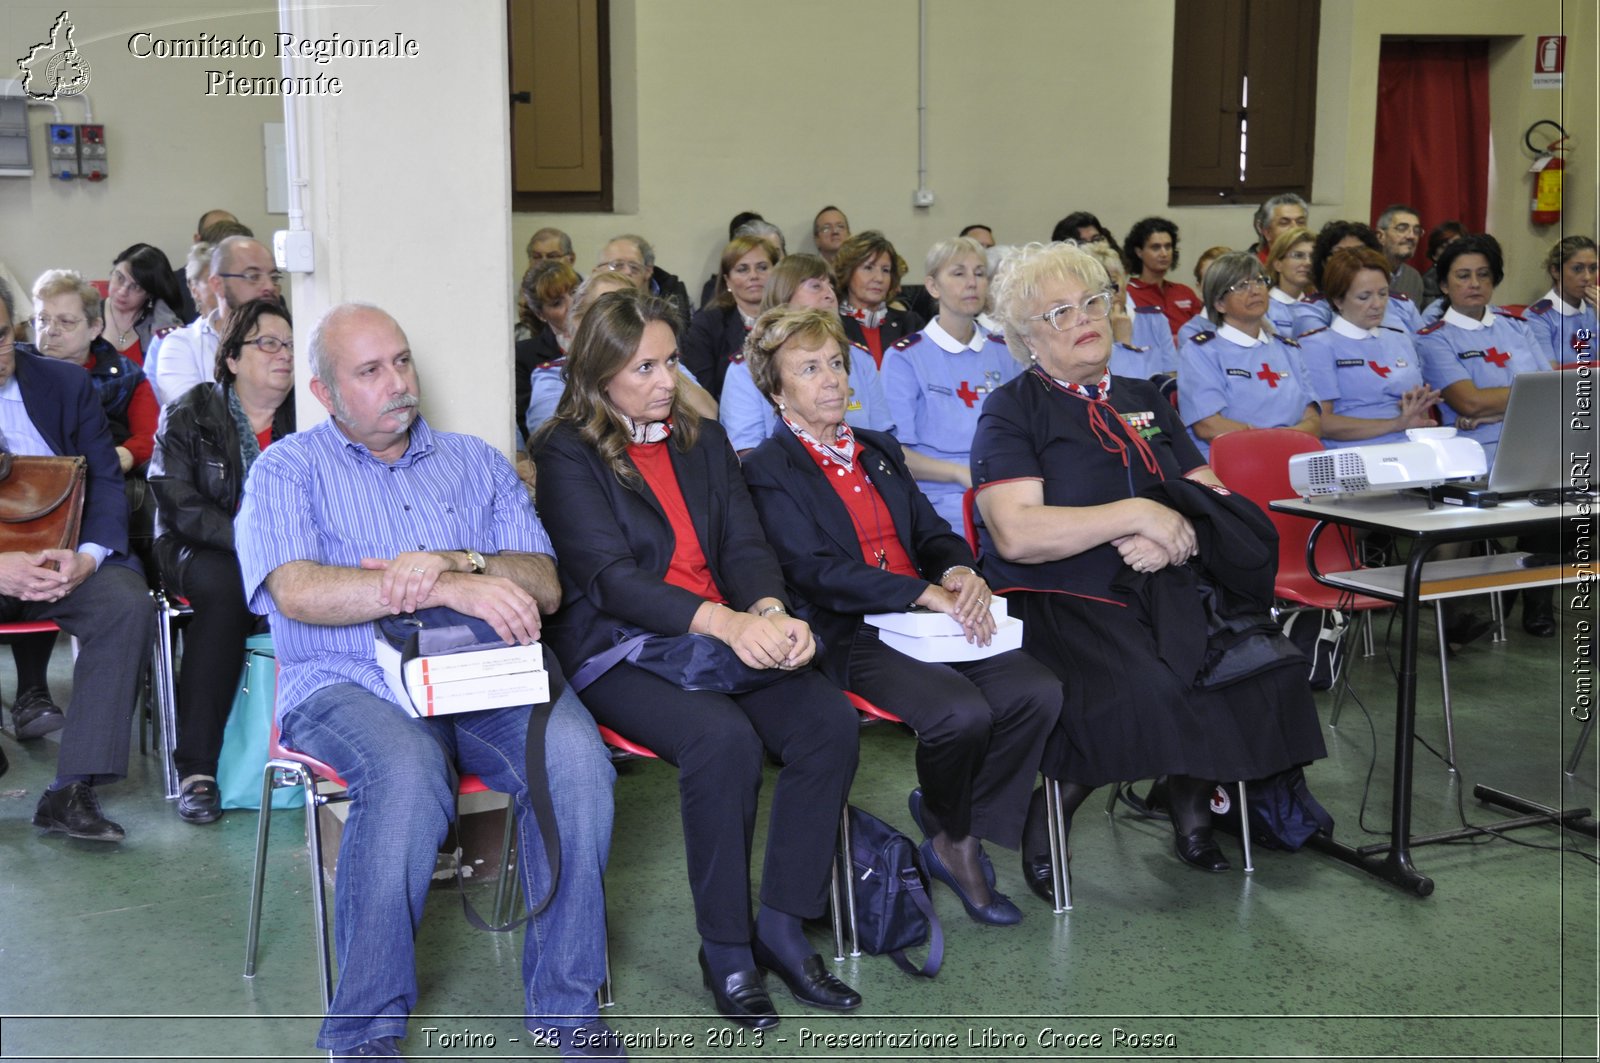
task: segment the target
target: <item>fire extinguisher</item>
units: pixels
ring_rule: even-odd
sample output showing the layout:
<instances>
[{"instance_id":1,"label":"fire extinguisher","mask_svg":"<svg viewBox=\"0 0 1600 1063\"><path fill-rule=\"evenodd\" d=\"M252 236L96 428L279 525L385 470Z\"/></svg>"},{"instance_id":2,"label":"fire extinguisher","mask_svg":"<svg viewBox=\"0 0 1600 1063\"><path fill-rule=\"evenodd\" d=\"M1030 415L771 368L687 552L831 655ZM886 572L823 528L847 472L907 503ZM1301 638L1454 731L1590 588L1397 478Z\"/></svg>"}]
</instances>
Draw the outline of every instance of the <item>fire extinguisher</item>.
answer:
<instances>
[{"instance_id":1,"label":"fire extinguisher","mask_svg":"<svg viewBox=\"0 0 1600 1063\"><path fill-rule=\"evenodd\" d=\"M1535 175L1530 210L1530 222L1536 225L1552 225L1560 222L1562 209L1564 160L1556 153L1569 150L1565 143L1567 136L1561 125L1549 120L1542 120L1529 127L1525 134L1525 145L1536 155L1529 172ZM1531 140L1532 131L1542 125L1550 125L1560 132L1561 136L1541 149L1535 148Z\"/></svg>"}]
</instances>

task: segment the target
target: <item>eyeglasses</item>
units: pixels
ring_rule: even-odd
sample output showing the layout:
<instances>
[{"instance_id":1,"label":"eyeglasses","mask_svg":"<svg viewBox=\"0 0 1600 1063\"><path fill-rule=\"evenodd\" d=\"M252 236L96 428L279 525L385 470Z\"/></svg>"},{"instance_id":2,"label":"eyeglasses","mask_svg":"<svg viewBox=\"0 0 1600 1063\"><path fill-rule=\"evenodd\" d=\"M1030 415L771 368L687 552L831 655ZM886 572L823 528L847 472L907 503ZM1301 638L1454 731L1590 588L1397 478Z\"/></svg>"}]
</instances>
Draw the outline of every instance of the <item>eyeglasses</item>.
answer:
<instances>
[{"instance_id":1,"label":"eyeglasses","mask_svg":"<svg viewBox=\"0 0 1600 1063\"><path fill-rule=\"evenodd\" d=\"M258 285L265 279L270 279L274 286L280 286L284 274L278 271L265 272L259 269L253 268L240 273L217 272L215 275L220 277L242 279L251 285Z\"/></svg>"},{"instance_id":2,"label":"eyeglasses","mask_svg":"<svg viewBox=\"0 0 1600 1063\"><path fill-rule=\"evenodd\" d=\"M43 314L34 316L33 321L36 327L41 331L72 332L85 323L85 319L69 316L53 317Z\"/></svg>"},{"instance_id":3,"label":"eyeglasses","mask_svg":"<svg viewBox=\"0 0 1600 1063\"><path fill-rule=\"evenodd\" d=\"M644 272L644 266L640 263L627 260L614 260L601 263L597 268L602 270L625 273L635 276L642 276Z\"/></svg>"},{"instance_id":4,"label":"eyeglasses","mask_svg":"<svg viewBox=\"0 0 1600 1063\"><path fill-rule=\"evenodd\" d=\"M532 252L528 253L527 257L530 263L538 263L544 261L555 261L566 260L570 257L567 253L559 252L548 253Z\"/></svg>"},{"instance_id":5,"label":"eyeglasses","mask_svg":"<svg viewBox=\"0 0 1600 1063\"><path fill-rule=\"evenodd\" d=\"M1240 294L1251 291L1264 291L1270 287L1272 281L1267 277L1259 274L1254 277L1243 280L1227 287L1226 291L1235 294Z\"/></svg>"},{"instance_id":6,"label":"eyeglasses","mask_svg":"<svg viewBox=\"0 0 1600 1063\"><path fill-rule=\"evenodd\" d=\"M1113 299L1109 292L1102 292L1088 298L1081 306L1068 303L1057 306L1039 315L1031 316L1025 320L1045 320L1057 331L1065 332L1081 323L1077 315L1081 312L1083 319L1090 321L1099 321L1108 318Z\"/></svg>"},{"instance_id":7,"label":"eyeglasses","mask_svg":"<svg viewBox=\"0 0 1600 1063\"><path fill-rule=\"evenodd\" d=\"M1305 262L1310 261L1313 257L1311 251L1292 251L1283 256L1287 260Z\"/></svg>"},{"instance_id":8,"label":"eyeglasses","mask_svg":"<svg viewBox=\"0 0 1600 1063\"><path fill-rule=\"evenodd\" d=\"M111 275L111 286L120 289L130 289L141 292L145 290L139 283L126 273L114 271Z\"/></svg>"},{"instance_id":9,"label":"eyeglasses","mask_svg":"<svg viewBox=\"0 0 1600 1063\"><path fill-rule=\"evenodd\" d=\"M817 226L815 230L815 235L849 235L849 227L844 224L834 224L830 223Z\"/></svg>"},{"instance_id":10,"label":"eyeglasses","mask_svg":"<svg viewBox=\"0 0 1600 1063\"><path fill-rule=\"evenodd\" d=\"M243 345L253 346L265 354L274 355L285 349L293 351L294 347L294 342L292 338L286 340L273 336L267 335L243 341Z\"/></svg>"}]
</instances>

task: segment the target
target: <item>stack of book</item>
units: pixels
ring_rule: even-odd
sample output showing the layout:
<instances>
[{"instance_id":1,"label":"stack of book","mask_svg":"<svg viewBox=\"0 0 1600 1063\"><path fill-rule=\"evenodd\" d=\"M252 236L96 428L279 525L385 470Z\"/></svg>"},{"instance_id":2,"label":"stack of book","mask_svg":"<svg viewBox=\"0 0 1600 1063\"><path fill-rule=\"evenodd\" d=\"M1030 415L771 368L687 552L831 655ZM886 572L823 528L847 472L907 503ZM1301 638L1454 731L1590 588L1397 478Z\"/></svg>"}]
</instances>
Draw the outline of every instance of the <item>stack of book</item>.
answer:
<instances>
[{"instance_id":1,"label":"stack of book","mask_svg":"<svg viewBox=\"0 0 1600 1063\"><path fill-rule=\"evenodd\" d=\"M542 703L549 700L549 678L543 664L542 644L504 645L425 656L408 654L405 647L393 645L380 633L375 640L375 656L399 705L414 716L422 717Z\"/></svg>"},{"instance_id":2,"label":"stack of book","mask_svg":"<svg viewBox=\"0 0 1600 1063\"><path fill-rule=\"evenodd\" d=\"M917 660L940 663L972 661L1021 648L1023 625L1019 619L1009 617L1005 600L994 596L989 607L996 626L992 640L987 647L968 642L960 624L944 613L919 609L905 612L865 615L865 621L878 628L882 643Z\"/></svg>"}]
</instances>

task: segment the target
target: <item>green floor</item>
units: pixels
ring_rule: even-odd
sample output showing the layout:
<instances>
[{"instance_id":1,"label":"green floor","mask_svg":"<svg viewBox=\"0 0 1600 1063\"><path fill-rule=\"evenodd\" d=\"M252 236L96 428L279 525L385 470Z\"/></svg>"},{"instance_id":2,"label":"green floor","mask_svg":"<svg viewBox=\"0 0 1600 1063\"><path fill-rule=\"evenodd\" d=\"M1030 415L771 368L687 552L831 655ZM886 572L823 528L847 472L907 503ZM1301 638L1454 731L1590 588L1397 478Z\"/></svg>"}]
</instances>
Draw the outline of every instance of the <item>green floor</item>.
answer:
<instances>
[{"instance_id":1,"label":"green floor","mask_svg":"<svg viewBox=\"0 0 1600 1063\"><path fill-rule=\"evenodd\" d=\"M623 1033L675 1041L675 1047L635 1050L634 1059L1378 1059L1596 1059L1597 865L1561 845L1594 854L1595 843L1545 827L1517 832L1516 840L1420 848L1416 863L1438 883L1430 899L1405 895L1319 855L1258 852L1255 874L1202 875L1176 862L1166 826L1105 813L1103 796L1092 797L1073 828L1075 910L1061 918L1027 895L1022 926L1000 929L971 924L942 885L933 894L946 923L947 963L936 981L915 981L878 956L847 959L837 971L866 998L861 1012L844 1018L806 1010L779 996L783 1024L760 1045L710 1016L693 958L696 942L684 877L673 770L656 762L622 767L609 887L611 957L618 1003L606 1016ZM108 848L37 836L28 816L54 765L54 739L20 745L0 736L13 768L0 784L0 1059L312 1059L318 1006L306 864L299 811L277 813L258 977L240 977L256 815L234 812L210 828L185 825L160 798L156 759L135 754L130 780L104 792L108 812L128 828L128 842ZM1596 805L1596 750L1572 779L1560 770L1577 731L1566 717L1572 682L1556 641L1536 641L1515 630L1508 643L1473 645L1452 664L1461 777L1420 747L1414 805L1418 834L1501 816L1471 799L1471 784L1484 782L1548 804ZM405 1047L412 1059L491 1059L539 1056L521 1034L520 941L470 930L452 893L437 890L423 930L420 1004ZM1353 667L1359 700L1327 734L1330 755L1307 772L1312 788L1337 819L1337 836L1363 844L1360 807L1370 828L1386 824L1395 683L1381 651ZM853 801L907 829L905 794L913 784L912 739L891 727L866 728ZM1442 750L1436 663L1424 658L1420 735ZM995 852L1003 889L1023 894L1012 854ZM62 701L70 683L58 652L56 690ZM826 1044L827 1036L860 1037L858 1047ZM914 1035L905 1048L880 1043L892 1035Z\"/></svg>"}]
</instances>

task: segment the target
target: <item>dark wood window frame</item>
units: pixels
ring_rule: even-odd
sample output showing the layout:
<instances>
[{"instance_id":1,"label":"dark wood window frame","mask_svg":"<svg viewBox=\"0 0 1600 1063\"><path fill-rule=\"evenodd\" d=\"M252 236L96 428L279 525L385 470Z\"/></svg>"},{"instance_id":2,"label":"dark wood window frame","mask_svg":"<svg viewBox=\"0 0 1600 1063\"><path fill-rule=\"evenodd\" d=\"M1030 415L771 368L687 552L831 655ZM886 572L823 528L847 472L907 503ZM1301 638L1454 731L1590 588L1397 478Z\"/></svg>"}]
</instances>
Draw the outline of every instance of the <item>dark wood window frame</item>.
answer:
<instances>
[{"instance_id":1,"label":"dark wood window frame","mask_svg":"<svg viewBox=\"0 0 1600 1063\"><path fill-rule=\"evenodd\" d=\"M1168 184L1170 205L1258 203L1277 193L1294 192L1310 200L1314 154L1316 75L1321 0L1180 0L1176 3ZM1245 175L1239 173L1241 128L1245 135Z\"/></svg>"},{"instance_id":2,"label":"dark wood window frame","mask_svg":"<svg viewBox=\"0 0 1600 1063\"><path fill-rule=\"evenodd\" d=\"M609 212L613 211L614 193L612 126L609 0L595 0L598 55L597 65L599 114L601 187L598 191L563 192L517 190L513 173L511 198L513 211L522 213ZM520 99L513 79L511 108L513 112L528 102ZM508 68L511 60L511 17L508 6ZM508 130L508 138L514 138L514 122Z\"/></svg>"}]
</instances>

